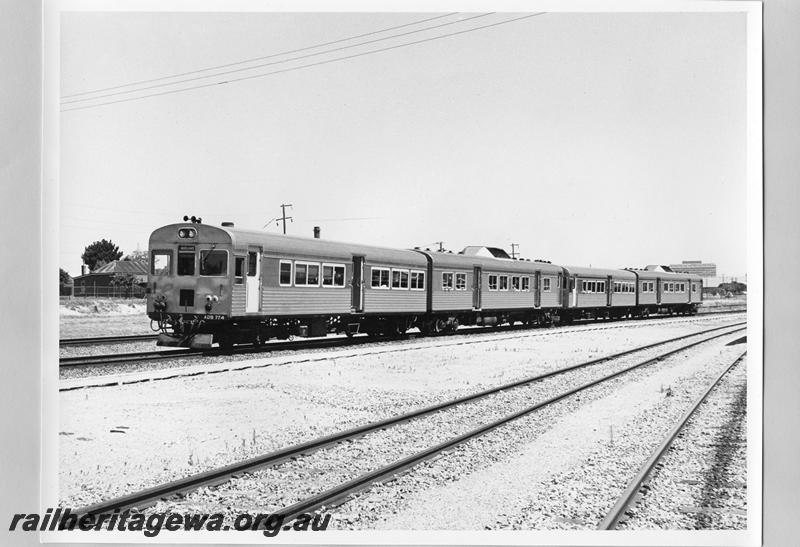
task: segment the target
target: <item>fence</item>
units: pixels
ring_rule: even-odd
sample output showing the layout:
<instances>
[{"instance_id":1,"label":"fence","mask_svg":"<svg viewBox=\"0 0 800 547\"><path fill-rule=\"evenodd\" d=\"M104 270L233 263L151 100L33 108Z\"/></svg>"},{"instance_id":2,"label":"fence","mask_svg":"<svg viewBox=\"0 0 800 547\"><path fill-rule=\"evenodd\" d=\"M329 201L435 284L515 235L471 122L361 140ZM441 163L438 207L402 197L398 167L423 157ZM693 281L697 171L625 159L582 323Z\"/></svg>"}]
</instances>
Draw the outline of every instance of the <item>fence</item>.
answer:
<instances>
[{"instance_id":1,"label":"fence","mask_svg":"<svg viewBox=\"0 0 800 547\"><path fill-rule=\"evenodd\" d=\"M146 294L145 287L137 285L129 286L112 286L80 285L76 286L68 285L62 285L60 292L61 297L80 298L143 298Z\"/></svg>"}]
</instances>

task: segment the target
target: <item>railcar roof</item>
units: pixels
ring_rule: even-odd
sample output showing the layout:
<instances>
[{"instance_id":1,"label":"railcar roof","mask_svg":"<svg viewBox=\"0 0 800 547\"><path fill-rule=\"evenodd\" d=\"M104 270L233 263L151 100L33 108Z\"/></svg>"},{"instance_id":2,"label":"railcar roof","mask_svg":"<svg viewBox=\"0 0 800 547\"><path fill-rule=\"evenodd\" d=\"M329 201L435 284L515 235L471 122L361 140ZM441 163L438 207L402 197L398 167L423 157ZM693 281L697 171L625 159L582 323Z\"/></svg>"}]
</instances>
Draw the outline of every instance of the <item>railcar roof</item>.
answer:
<instances>
[{"instance_id":1,"label":"railcar roof","mask_svg":"<svg viewBox=\"0 0 800 547\"><path fill-rule=\"evenodd\" d=\"M211 225L199 224L188 222L182 222L159 227L152 232L150 238L150 244L165 243L183 243L192 244L204 239L210 242L227 243L231 243L231 234L224 229ZM198 235L197 239L187 240L180 240L178 237L178 231L182 228L192 228L196 230Z\"/></svg>"},{"instance_id":2,"label":"railcar roof","mask_svg":"<svg viewBox=\"0 0 800 547\"><path fill-rule=\"evenodd\" d=\"M397 249L321 239L279 234L274 234L252 230L246 230L223 227L232 237L234 246L257 245L262 246L271 253L284 253L288 255L297 254L313 256L328 256L351 260L353 255L365 255L370 262L384 262L396 264L403 264L424 268L427 264L426 259L420 254L410 250Z\"/></svg>"},{"instance_id":3,"label":"railcar roof","mask_svg":"<svg viewBox=\"0 0 800 547\"><path fill-rule=\"evenodd\" d=\"M564 266L569 275L576 275L584 277L604 277L611 276L618 279L625 279L636 280L636 276L631 272L625 270L621 270L600 268L594 268L575 266Z\"/></svg>"},{"instance_id":4,"label":"railcar roof","mask_svg":"<svg viewBox=\"0 0 800 547\"><path fill-rule=\"evenodd\" d=\"M658 278L667 279L675 279L684 280L689 279L695 281L699 281L703 278L695 274L673 272L669 272L646 270L634 270L640 279L653 280Z\"/></svg>"},{"instance_id":5,"label":"railcar roof","mask_svg":"<svg viewBox=\"0 0 800 547\"><path fill-rule=\"evenodd\" d=\"M434 267L443 268L464 268L468 269L478 265L487 271L492 270L531 273L538 271L555 274L561 272L562 268L559 266L547 263L518 260L501 259L489 257L430 251L419 251L433 258Z\"/></svg>"}]
</instances>

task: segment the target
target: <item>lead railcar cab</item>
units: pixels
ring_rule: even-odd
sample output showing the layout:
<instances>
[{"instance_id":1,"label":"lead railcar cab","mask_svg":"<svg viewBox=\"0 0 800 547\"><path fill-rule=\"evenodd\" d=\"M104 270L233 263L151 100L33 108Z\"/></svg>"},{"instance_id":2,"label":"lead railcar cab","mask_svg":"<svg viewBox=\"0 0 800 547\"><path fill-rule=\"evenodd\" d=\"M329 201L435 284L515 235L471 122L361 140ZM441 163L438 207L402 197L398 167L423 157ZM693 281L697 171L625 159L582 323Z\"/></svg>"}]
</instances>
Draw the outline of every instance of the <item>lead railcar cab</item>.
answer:
<instances>
[{"instance_id":1,"label":"lead railcar cab","mask_svg":"<svg viewBox=\"0 0 800 547\"><path fill-rule=\"evenodd\" d=\"M236 343L259 343L271 338L287 338L292 335L321 336L331 332L394 332L405 332L426 309L427 260L417 252L381 248L235 229L230 222L217 227L196 223L179 223L156 229L150 237L151 268L149 277L147 311L150 318L157 322L162 332L158 344L209 348L213 342L226 346Z\"/></svg>"}]
</instances>

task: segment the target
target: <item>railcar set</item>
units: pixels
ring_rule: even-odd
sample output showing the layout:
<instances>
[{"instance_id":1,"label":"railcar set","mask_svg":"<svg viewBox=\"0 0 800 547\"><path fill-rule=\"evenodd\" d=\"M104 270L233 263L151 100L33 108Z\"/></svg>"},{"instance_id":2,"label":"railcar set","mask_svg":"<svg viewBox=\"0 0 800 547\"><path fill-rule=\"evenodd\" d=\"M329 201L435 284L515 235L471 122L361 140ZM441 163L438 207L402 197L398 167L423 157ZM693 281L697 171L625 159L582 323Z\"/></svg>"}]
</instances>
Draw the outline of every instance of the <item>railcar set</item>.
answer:
<instances>
[{"instance_id":1,"label":"railcar set","mask_svg":"<svg viewBox=\"0 0 800 547\"><path fill-rule=\"evenodd\" d=\"M702 279L698 276L664 271L586 268L468 253L437 252L423 249L403 250L237 229L228 221L217 227L192 220L156 228L149 240L150 268L147 289L147 313L160 332L158 344L199 348L247 343L262 343L272 338L284 339L294 336L324 336L330 333L399 335L414 327L429 335L455 331L460 325L541 324L568 323L576 319L642 317L652 314L693 314L702 299Z\"/></svg>"}]
</instances>

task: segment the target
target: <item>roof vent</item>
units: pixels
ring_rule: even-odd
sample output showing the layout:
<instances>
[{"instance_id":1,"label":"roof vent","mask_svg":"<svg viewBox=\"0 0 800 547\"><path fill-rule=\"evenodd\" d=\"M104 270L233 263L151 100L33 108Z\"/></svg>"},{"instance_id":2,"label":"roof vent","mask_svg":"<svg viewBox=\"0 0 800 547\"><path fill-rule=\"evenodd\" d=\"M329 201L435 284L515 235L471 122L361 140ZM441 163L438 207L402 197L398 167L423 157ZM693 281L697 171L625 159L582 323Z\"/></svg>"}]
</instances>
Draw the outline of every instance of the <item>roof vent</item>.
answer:
<instances>
[{"instance_id":1,"label":"roof vent","mask_svg":"<svg viewBox=\"0 0 800 547\"><path fill-rule=\"evenodd\" d=\"M234 222L228 221L223 221L221 224L221 226L226 227L234 227Z\"/></svg>"}]
</instances>

